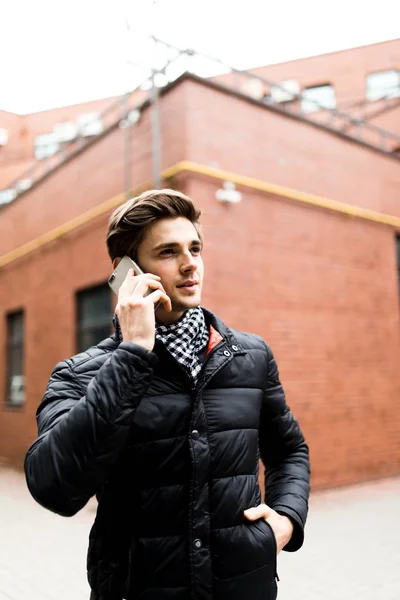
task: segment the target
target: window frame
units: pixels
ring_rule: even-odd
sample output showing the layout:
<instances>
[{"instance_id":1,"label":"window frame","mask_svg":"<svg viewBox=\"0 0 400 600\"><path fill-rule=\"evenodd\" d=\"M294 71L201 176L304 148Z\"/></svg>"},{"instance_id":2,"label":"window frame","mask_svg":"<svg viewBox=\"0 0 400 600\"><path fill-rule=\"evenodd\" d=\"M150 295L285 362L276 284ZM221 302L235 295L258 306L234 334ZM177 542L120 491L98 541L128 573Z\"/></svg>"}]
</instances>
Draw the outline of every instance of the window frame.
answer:
<instances>
[{"instance_id":1,"label":"window frame","mask_svg":"<svg viewBox=\"0 0 400 600\"><path fill-rule=\"evenodd\" d=\"M335 110L337 107L336 93L334 85L328 82L318 84L310 85L302 89L301 93L300 102L300 106L302 114L308 115L322 110ZM330 88L333 92L334 106L325 106L317 100L307 98L307 91L318 89L322 88ZM316 102L314 110L308 110L303 107L305 103L311 103Z\"/></svg>"},{"instance_id":2,"label":"window frame","mask_svg":"<svg viewBox=\"0 0 400 600\"><path fill-rule=\"evenodd\" d=\"M82 344L82 339L89 332L93 332L96 328L100 330L101 328L106 327L106 321L100 323L98 327L89 326L82 329L81 325L84 321L81 317L81 309L80 298L91 293L93 293L97 290L101 290L108 291L109 297L109 314L107 324L108 322L108 336L112 335L112 321L113 309L112 292L108 284L108 281L86 286L75 291L75 348L77 353L83 352L93 345ZM97 343L105 339L104 335Z\"/></svg>"},{"instance_id":3,"label":"window frame","mask_svg":"<svg viewBox=\"0 0 400 600\"><path fill-rule=\"evenodd\" d=\"M22 307L5 313L5 393L3 406L6 409L22 411L25 407L27 398L26 393L26 373L25 369L26 365L25 355L26 347L26 312ZM23 400L19 403L11 402L11 384L12 378L17 375L23 377ZM21 339L13 339L10 335L11 319L21 316L22 322L22 332ZM12 372L11 366L13 361L12 356L15 351L20 352L21 373L16 374Z\"/></svg>"},{"instance_id":4,"label":"window frame","mask_svg":"<svg viewBox=\"0 0 400 600\"><path fill-rule=\"evenodd\" d=\"M367 73L365 83L365 97L367 101L372 102L387 98L393 98L400 97L400 70L395 68L390 68L392 69L387 69L378 71L374 71ZM398 77L398 82L399 90L395 95L383 96L382 95L374 97L370 97L369 92L369 85L368 87L369 78L376 76L383 75L389 73L397 73Z\"/></svg>"}]
</instances>

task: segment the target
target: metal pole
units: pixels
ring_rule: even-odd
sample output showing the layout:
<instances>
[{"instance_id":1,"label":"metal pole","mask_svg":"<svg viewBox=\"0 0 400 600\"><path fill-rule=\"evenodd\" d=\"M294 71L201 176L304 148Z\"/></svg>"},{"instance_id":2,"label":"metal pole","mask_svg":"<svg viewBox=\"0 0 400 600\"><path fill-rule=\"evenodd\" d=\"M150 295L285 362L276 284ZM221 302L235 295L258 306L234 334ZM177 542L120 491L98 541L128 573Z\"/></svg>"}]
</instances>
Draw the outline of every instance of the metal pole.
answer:
<instances>
[{"instance_id":1,"label":"metal pole","mask_svg":"<svg viewBox=\"0 0 400 600\"><path fill-rule=\"evenodd\" d=\"M162 184L161 177L161 145L162 141L161 132L161 124L159 90L156 84L156 77L157 71L153 67L152 74L151 108L152 137L153 171L153 186L156 188L161 188ZM156 41L153 37L154 43L154 64L156 60Z\"/></svg>"},{"instance_id":2,"label":"metal pole","mask_svg":"<svg viewBox=\"0 0 400 600\"><path fill-rule=\"evenodd\" d=\"M155 188L161 188L161 131L160 112L159 91L155 81L155 71L153 71L152 78L152 107L151 111L152 125L152 134L153 156L153 184Z\"/></svg>"},{"instance_id":3,"label":"metal pole","mask_svg":"<svg viewBox=\"0 0 400 600\"><path fill-rule=\"evenodd\" d=\"M122 122L124 123L123 130L123 138L124 160L124 177L125 201L130 198L132 185L131 178L132 157L131 154L131 129L132 129L128 120L129 99L129 95L127 92L124 96L122 104Z\"/></svg>"}]
</instances>

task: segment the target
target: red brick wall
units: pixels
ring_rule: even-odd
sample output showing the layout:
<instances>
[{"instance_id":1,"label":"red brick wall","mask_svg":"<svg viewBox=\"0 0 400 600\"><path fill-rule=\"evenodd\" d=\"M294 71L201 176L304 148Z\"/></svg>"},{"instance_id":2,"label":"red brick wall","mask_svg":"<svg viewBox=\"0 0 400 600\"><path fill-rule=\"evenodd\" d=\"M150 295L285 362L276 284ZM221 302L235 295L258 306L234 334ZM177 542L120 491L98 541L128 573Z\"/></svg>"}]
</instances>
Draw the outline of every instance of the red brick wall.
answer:
<instances>
[{"instance_id":1,"label":"red brick wall","mask_svg":"<svg viewBox=\"0 0 400 600\"><path fill-rule=\"evenodd\" d=\"M46 182L34 188L6 207L6 218L0 220L0 256L11 250L41 235L124 191L125 177L124 162L125 158L123 130L117 128L51 175ZM163 99L162 124L162 167L164 168L185 158L184 121L184 99L183 90L176 88ZM132 128L131 147L131 187L152 179L151 113L147 109L143 114L138 125Z\"/></svg>"},{"instance_id":2,"label":"red brick wall","mask_svg":"<svg viewBox=\"0 0 400 600\"><path fill-rule=\"evenodd\" d=\"M0 189L4 188L26 171L30 165L36 161L34 154L34 140L37 135L51 133L55 125L67 121L75 121L80 114L94 112L102 112L118 101L118 97L109 97L90 102L43 111L26 115L19 115L0 110L0 126L9 129L9 141L6 147L0 149Z\"/></svg>"},{"instance_id":3,"label":"red brick wall","mask_svg":"<svg viewBox=\"0 0 400 600\"><path fill-rule=\"evenodd\" d=\"M232 326L262 335L271 346L276 356L289 402L298 418L310 444L314 487L348 483L400 471L400 407L400 379L398 369L400 362L400 324L394 238L393 232L388 228L275 199L244 192L241 205L219 205L214 199L215 184L202 182L200 189L201 198L210 199L205 208L206 272L205 302ZM199 183L191 182L187 190L195 199L199 194Z\"/></svg>"},{"instance_id":4,"label":"red brick wall","mask_svg":"<svg viewBox=\"0 0 400 600\"><path fill-rule=\"evenodd\" d=\"M393 229L244 190L242 204L224 207L215 200L216 182L180 177L179 181L203 208L206 239L205 257L207 277L203 303L217 312L231 326L262 334L275 351L289 401L311 444L314 487L347 483L400 472L399 430L400 424L398 367L400 355L398 290ZM215 161L223 168L332 198L399 214L397 198L400 176L399 163L319 131L188 81L162 98L163 168L186 158L208 164ZM25 449L36 433L34 415L54 363L74 353L74 291L107 280L110 268L104 244L106 216L0 271L0 315L23 305L27 312L26 368L28 403L22 412L3 409L5 319L0 324L0 456L21 466ZM122 131L116 130L7 208L0 219L0 253L26 242L122 191L124 181ZM151 178L150 114L147 110L132 135L132 184Z\"/></svg>"},{"instance_id":5,"label":"red brick wall","mask_svg":"<svg viewBox=\"0 0 400 600\"><path fill-rule=\"evenodd\" d=\"M26 345L25 349L27 394L28 402L23 410L4 409L5 373L5 317L0 322L1 330L0 337L3 341L0 348L0 405L0 455L8 462L21 466L24 452L36 434L34 414L42 396L52 368L59 361L75 353L75 291L87 286L103 283L109 270L109 261L105 250L104 237L105 225L103 221L101 228L97 222L89 228L74 232L68 239L53 243L40 252L14 266L5 269L2 273L2 281L0 287L0 298L1 314L21 308L26 311Z\"/></svg>"},{"instance_id":6,"label":"red brick wall","mask_svg":"<svg viewBox=\"0 0 400 600\"><path fill-rule=\"evenodd\" d=\"M219 167L263 180L399 216L398 190L400 186L400 170L398 162L305 124L201 85L192 81L186 81L162 98L162 163L163 169L185 158L206 164L217 163ZM124 146L122 130L117 129L50 176L45 186L41 185L19 198L7 208L7 219L0 219L0 255L42 234L123 191L124 181ZM131 180L133 186L152 178L151 111L146 110L137 126L132 129Z\"/></svg>"},{"instance_id":7,"label":"red brick wall","mask_svg":"<svg viewBox=\"0 0 400 600\"><path fill-rule=\"evenodd\" d=\"M372 117L376 110L382 108L382 103L376 102L367 102L366 96L367 84L367 76L372 73L390 70L399 68L400 60L400 38L380 43L287 62L259 67L252 70L255 75L262 77L271 82L279 82L287 80L296 80L299 84L301 91L308 87L312 87L329 83L335 88L337 107L355 117L365 118L373 124L399 136L400 132L400 109L386 111L378 117ZM248 77L229 74L214 79L228 85L238 86L245 93L250 93L249 88L251 82ZM363 139L372 143L381 143L377 135L363 129ZM324 111L321 116L321 120L326 122L327 118ZM268 85L265 85L265 91L269 93ZM390 148L399 144L394 142ZM316 119L315 112L312 118Z\"/></svg>"},{"instance_id":8,"label":"red brick wall","mask_svg":"<svg viewBox=\"0 0 400 600\"><path fill-rule=\"evenodd\" d=\"M0 255L33 239L102 202L121 192L124 180L123 171L123 152L122 131L118 129L105 139L99 140L95 147L89 148L81 155L58 170L43 184L36 187L7 207L7 219L0 219Z\"/></svg>"},{"instance_id":9,"label":"red brick wall","mask_svg":"<svg viewBox=\"0 0 400 600\"><path fill-rule=\"evenodd\" d=\"M206 243L205 251L206 273L204 304L219 314L230 326L262 335L274 350L289 403L298 418L310 444L314 487L342 484L400 472L400 411L398 405L400 386L398 367L400 357L399 316L393 232L388 228L305 207L279 199L246 192L240 205L224 206L215 201L216 182L192 179L185 182L185 190L202 206ZM27 312L27 406L22 412L0 409L0 456L20 466L25 450L36 434L34 415L54 363L74 353L74 294L77 289L105 281L110 269L104 243L105 218L3 271L0 289L0 312L24 306ZM4 381L4 348L2 344L0 355L0 381ZM0 336L4 340L4 319Z\"/></svg>"},{"instance_id":10,"label":"red brick wall","mask_svg":"<svg viewBox=\"0 0 400 600\"><path fill-rule=\"evenodd\" d=\"M370 73L399 68L400 56L400 38L389 41L302 59L274 65L270 65L253 69L254 73L272 81L280 81L290 79L295 79L300 82L301 89L326 83L331 83L335 88L338 107L347 107L353 102L365 98L366 92L366 76Z\"/></svg>"},{"instance_id":11,"label":"red brick wall","mask_svg":"<svg viewBox=\"0 0 400 600\"><path fill-rule=\"evenodd\" d=\"M396 100L396 106L393 102L393 108L390 110L376 114L376 116L372 116L370 120L371 123L376 126L394 133L400 137L400 100L398 97ZM397 144L397 150L400 151L400 138Z\"/></svg>"},{"instance_id":12,"label":"red brick wall","mask_svg":"<svg viewBox=\"0 0 400 600\"><path fill-rule=\"evenodd\" d=\"M187 158L205 164L216 163L221 168L276 184L327 197L338 201L400 216L400 205L398 199L398 191L400 187L400 166L398 161L372 151L355 143L345 141L338 137L309 125L275 113L263 107L255 106L249 102L222 93L193 81L186 81L185 86L186 108Z\"/></svg>"}]
</instances>

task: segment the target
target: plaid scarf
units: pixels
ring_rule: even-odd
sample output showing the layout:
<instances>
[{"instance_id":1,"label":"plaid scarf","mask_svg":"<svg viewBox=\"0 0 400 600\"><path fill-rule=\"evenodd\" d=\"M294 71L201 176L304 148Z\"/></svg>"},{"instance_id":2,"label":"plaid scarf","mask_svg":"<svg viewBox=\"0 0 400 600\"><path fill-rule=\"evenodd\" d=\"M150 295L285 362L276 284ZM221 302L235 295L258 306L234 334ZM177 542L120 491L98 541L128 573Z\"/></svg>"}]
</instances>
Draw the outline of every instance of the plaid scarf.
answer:
<instances>
[{"instance_id":1,"label":"plaid scarf","mask_svg":"<svg viewBox=\"0 0 400 600\"><path fill-rule=\"evenodd\" d=\"M178 362L185 368L196 383L197 379L202 367L198 354L208 343L209 337L208 329L206 325L203 310L199 307L187 310L183 318L176 323L168 325L164 325L160 323L156 323L156 338L162 341L167 349Z\"/></svg>"}]
</instances>

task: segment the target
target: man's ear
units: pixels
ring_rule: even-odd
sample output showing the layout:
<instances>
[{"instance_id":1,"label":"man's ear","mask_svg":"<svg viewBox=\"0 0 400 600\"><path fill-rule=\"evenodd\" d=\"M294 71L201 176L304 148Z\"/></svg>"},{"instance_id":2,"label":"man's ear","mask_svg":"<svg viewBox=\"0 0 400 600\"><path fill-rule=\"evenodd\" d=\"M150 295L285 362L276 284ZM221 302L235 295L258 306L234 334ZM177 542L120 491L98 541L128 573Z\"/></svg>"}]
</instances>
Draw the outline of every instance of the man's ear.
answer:
<instances>
[{"instance_id":1,"label":"man's ear","mask_svg":"<svg viewBox=\"0 0 400 600\"><path fill-rule=\"evenodd\" d=\"M121 257L117 257L113 260L113 264L112 262L113 269L115 269L121 260Z\"/></svg>"}]
</instances>

